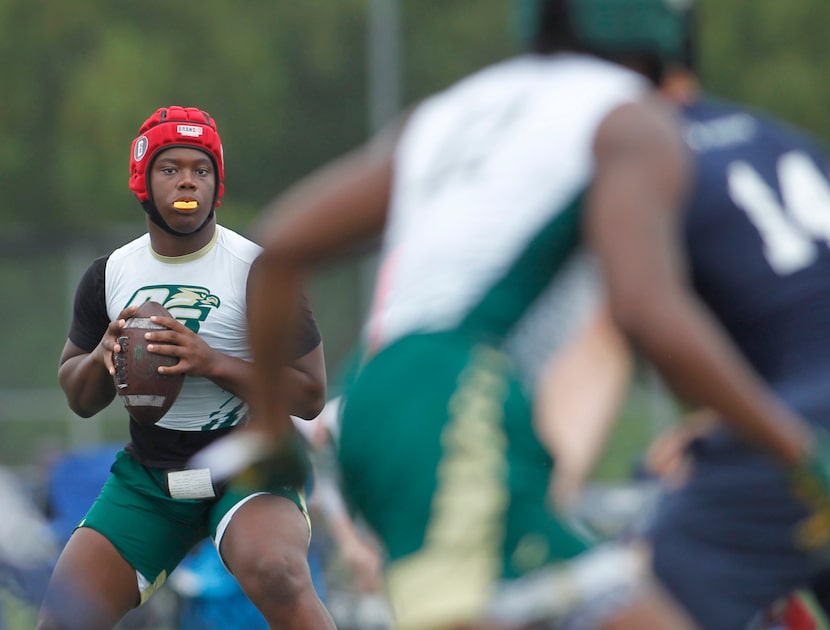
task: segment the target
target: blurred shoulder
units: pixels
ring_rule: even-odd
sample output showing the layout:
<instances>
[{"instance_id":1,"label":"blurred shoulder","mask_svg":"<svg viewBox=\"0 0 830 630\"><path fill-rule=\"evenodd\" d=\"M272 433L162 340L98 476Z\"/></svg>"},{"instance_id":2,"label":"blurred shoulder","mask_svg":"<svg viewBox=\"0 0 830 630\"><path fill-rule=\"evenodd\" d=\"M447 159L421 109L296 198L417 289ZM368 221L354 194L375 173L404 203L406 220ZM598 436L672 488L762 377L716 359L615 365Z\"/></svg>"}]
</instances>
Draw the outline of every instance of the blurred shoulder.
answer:
<instances>
[{"instance_id":1,"label":"blurred shoulder","mask_svg":"<svg viewBox=\"0 0 830 630\"><path fill-rule=\"evenodd\" d=\"M676 107L654 92L650 92L637 99L623 102L609 112L599 127L595 139L595 146L598 150L630 147L661 146L670 151L686 153L685 144L683 140L683 120Z\"/></svg>"}]
</instances>

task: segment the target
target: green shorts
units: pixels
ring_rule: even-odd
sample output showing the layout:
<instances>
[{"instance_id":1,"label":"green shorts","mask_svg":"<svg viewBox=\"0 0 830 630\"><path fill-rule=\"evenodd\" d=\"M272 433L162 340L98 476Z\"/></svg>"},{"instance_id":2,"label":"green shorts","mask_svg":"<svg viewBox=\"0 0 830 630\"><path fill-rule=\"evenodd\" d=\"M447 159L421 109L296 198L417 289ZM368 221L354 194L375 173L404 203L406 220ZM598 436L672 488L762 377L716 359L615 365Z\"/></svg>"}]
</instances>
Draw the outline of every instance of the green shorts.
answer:
<instances>
[{"instance_id":1,"label":"green shorts","mask_svg":"<svg viewBox=\"0 0 830 630\"><path fill-rule=\"evenodd\" d=\"M409 336L384 350L363 367L345 395L339 454L347 498L379 534L389 555L387 578L390 598L401 629L467 622L482 612L497 580L517 578L541 567L573 557L587 549L588 543L563 524L548 507L547 491L553 464L549 455L537 439L532 424L532 404L507 356L497 349L450 334Z\"/></svg>"},{"instance_id":2,"label":"green shorts","mask_svg":"<svg viewBox=\"0 0 830 630\"><path fill-rule=\"evenodd\" d=\"M301 490L287 487L263 488L261 492L243 492L228 488L216 499L172 499L165 490L165 470L144 467L123 450L118 452L109 477L96 500L79 526L94 529L106 537L137 572L142 603L163 583L194 545L209 536L219 546L223 532L236 506L257 494L266 493L285 497L294 502L308 519L304 495Z\"/></svg>"}]
</instances>

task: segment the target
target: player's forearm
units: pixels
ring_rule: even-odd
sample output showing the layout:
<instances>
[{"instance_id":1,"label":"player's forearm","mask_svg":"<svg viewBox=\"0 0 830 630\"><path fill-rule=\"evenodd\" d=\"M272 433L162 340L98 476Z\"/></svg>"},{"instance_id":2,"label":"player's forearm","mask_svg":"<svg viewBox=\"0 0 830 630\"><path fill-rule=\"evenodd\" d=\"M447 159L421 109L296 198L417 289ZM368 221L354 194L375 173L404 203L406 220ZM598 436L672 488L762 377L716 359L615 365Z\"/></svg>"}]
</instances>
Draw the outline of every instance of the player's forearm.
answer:
<instances>
[{"instance_id":1,"label":"player's forearm","mask_svg":"<svg viewBox=\"0 0 830 630\"><path fill-rule=\"evenodd\" d=\"M326 387L325 379L321 379L308 372L289 366L282 370L283 385L289 414L305 419L312 419L321 412L325 403ZM221 388L249 403L253 394L254 367L251 362L218 353L208 377Z\"/></svg>"},{"instance_id":2,"label":"player's forearm","mask_svg":"<svg viewBox=\"0 0 830 630\"><path fill-rule=\"evenodd\" d=\"M251 362L217 352L216 357L212 364L212 368L207 377L217 385L230 393L247 402L249 401L252 393L251 383L253 378L253 367Z\"/></svg>"},{"instance_id":3,"label":"player's forearm","mask_svg":"<svg viewBox=\"0 0 830 630\"><path fill-rule=\"evenodd\" d=\"M97 360L94 353L90 353L69 358L60 365L58 377L60 385L64 392L70 409L79 416L87 418L96 414L108 406L116 395L113 379L101 362Z\"/></svg>"},{"instance_id":4,"label":"player's forearm","mask_svg":"<svg viewBox=\"0 0 830 630\"><path fill-rule=\"evenodd\" d=\"M555 496L564 506L572 500L591 471L610 434L626 391L632 367L630 352L623 338L612 322L608 310L602 309L587 328L549 362L537 386L538 395L536 419L540 436L556 459Z\"/></svg>"},{"instance_id":5,"label":"player's forearm","mask_svg":"<svg viewBox=\"0 0 830 630\"><path fill-rule=\"evenodd\" d=\"M645 355L652 360L679 394L720 413L725 421L754 442L760 444L786 464L792 464L802 460L809 449L809 434L802 420L780 403L768 390L702 305L678 291L671 291L629 308L626 312L614 311L619 323Z\"/></svg>"}]
</instances>

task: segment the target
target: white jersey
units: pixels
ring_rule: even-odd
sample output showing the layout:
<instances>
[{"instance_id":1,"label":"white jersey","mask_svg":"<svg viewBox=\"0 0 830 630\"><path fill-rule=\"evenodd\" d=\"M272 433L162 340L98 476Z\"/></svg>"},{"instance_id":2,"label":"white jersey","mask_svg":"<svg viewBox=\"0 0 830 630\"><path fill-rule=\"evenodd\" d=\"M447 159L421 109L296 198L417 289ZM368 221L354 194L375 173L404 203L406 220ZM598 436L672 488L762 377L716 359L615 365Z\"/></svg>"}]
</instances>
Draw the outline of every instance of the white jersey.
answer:
<instances>
[{"instance_id":1,"label":"white jersey","mask_svg":"<svg viewBox=\"0 0 830 630\"><path fill-rule=\"evenodd\" d=\"M126 307L150 300L159 302L177 319L199 335L210 347L227 355L246 360L252 360L247 338L246 303L246 286L250 265L261 250L259 246L230 230L218 225L214 238L202 249L190 255L172 258L160 256L152 250L148 233L114 251L107 261L105 279L106 308L111 321ZM242 401L207 378L187 375L180 394L168 413L157 423L159 427L184 431L202 431L233 426L246 416L247 408Z\"/></svg>"},{"instance_id":2,"label":"white jersey","mask_svg":"<svg viewBox=\"0 0 830 630\"><path fill-rule=\"evenodd\" d=\"M579 242L580 200L593 175L592 143L599 124L614 108L643 96L651 88L642 77L619 66L588 56L570 54L545 57L523 56L487 68L426 101L415 110L402 137L397 154L391 207L373 306L365 333L372 352L409 333L457 330L502 341L516 330L529 308L574 253Z\"/></svg>"}]
</instances>

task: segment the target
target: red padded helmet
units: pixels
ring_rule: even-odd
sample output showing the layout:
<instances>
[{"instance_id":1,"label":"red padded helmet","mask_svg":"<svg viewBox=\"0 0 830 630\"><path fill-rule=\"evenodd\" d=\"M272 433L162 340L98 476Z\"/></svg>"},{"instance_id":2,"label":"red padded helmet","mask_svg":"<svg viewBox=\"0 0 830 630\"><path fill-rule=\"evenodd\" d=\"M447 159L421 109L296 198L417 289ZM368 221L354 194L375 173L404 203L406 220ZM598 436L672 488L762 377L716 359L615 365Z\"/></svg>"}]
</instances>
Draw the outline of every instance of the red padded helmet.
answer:
<instances>
[{"instance_id":1,"label":"red padded helmet","mask_svg":"<svg viewBox=\"0 0 830 630\"><path fill-rule=\"evenodd\" d=\"M209 155L214 163L217 175L216 188L213 209L219 207L224 190L224 165L222 145L214 120L208 113L197 108L189 107L172 106L159 109L141 125L138 136L132 143L129 186L143 205L149 200L147 169L161 150L173 147L182 147L195 148L203 151Z\"/></svg>"}]
</instances>

